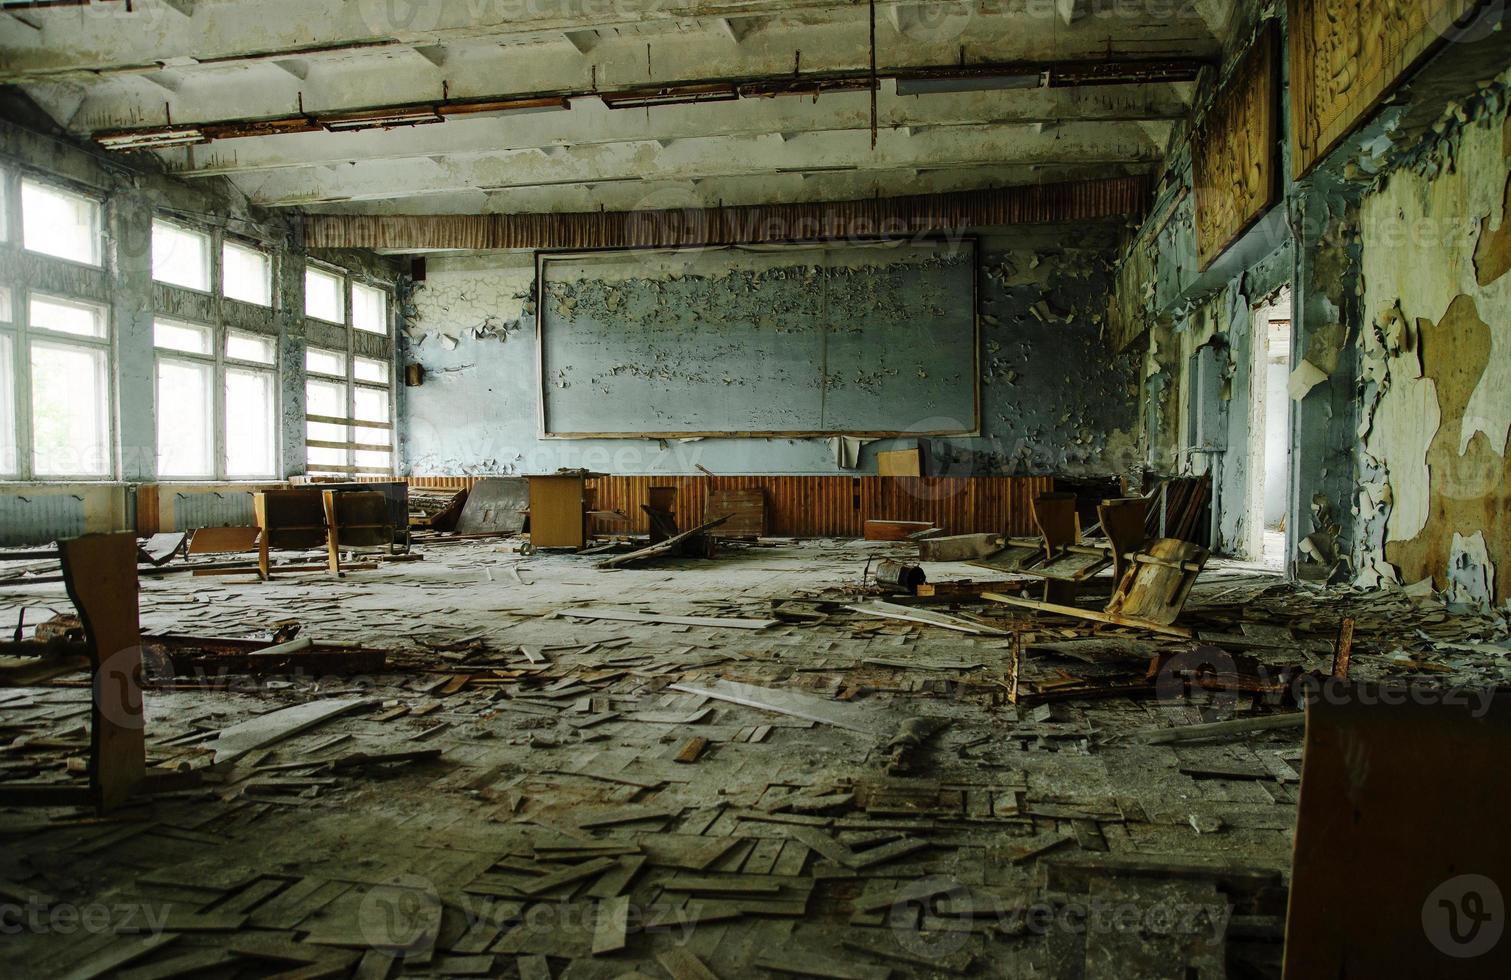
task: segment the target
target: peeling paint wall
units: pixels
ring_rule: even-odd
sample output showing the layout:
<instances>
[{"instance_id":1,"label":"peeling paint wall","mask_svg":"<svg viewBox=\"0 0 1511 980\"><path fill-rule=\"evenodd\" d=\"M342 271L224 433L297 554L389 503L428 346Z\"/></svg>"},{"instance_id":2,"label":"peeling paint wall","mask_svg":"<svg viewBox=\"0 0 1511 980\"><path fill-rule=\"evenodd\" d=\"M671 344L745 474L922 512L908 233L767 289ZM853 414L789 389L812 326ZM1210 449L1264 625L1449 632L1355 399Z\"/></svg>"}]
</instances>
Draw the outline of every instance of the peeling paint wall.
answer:
<instances>
[{"instance_id":1,"label":"peeling paint wall","mask_svg":"<svg viewBox=\"0 0 1511 980\"><path fill-rule=\"evenodd\" d=\"M1511 595L1511 576L1496 573L1511 557L1511 469L1506 448L1511 425L1511 185L1511 134L1503 89L1457 109L1457 125L1426 155L1386 176L1361 204L1363 336L1361 340L1361 479L1357 500L1363 530L1358 555L1361 582L1417 581L1430 576L1438 590L1451 590L1466 601L1505 602Z\"/></svg>"},{"instance_id":2,"label":"peeling paint wall","mask_svg":"<svg viewBox=\"0 0 1511 980\"><path fill-rule=\"evenodd\" d=\"M977 283L981 326L981 434L973 437L868 442L860 452L857 472L875 472L875 452L925 443L931 474L1011 474L1114 475L1135 464L1136 356L1110 359L1101 338L1110 287L1114 230L1104 226L1034 227L979 232ZM434 258L411 300L413 314L407 326L407 359L426 368L425 384L407 390L400 451L411 473L539 473L576 465L613 473L690 473L700 465L716 473L830 474L845 471L830 440L717 438L692 440L540 438L532 256L513 252Z\"/></svg>"}]
</instances>

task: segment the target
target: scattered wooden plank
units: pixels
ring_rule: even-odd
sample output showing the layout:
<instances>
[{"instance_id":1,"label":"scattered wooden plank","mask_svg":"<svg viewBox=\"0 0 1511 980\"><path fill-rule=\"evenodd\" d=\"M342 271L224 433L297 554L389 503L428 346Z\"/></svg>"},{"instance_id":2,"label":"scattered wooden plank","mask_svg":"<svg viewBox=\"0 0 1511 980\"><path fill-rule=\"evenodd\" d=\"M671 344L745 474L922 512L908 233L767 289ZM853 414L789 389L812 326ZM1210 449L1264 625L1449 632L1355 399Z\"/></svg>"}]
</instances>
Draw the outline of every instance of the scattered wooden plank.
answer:
<instances>
[{"instance_id":1,"label":"scattered wooden plank","mask_svg":"<svg viewBox=\"0 0 1511 980\"><path fill-rule=\"evenodd\" d=\"M85 960L59 974L60 980L90 980L115 971L177 940L178 934L165 932L136 939L112 942L102 950L85 958Z\"/></svg>"},{"instance_id":2,"label":"scattered wooden plank","mask_svg":"<svg viewBox=\"0 0 1511 980\"><path fill-rule=\"evenodd\" d=\"M678 763L687 764L696 763L709 744L709 739L702 737L695 737L688 740L679 750L673 760Z\"/></svg>"},{"instance_id":3,"label":"scattered wooden plank","mask_svg":"<svg viewBox=\"0 0 1511 980\"><path fill-rule=\"evenodd\" d=\"M881 541L894 542L907 540L912 534L933 529L936 525L928 522L887 521L879 520L867 520L864 525L864 539L868 541Z\"/></svg>"},{"instance_id":4,"label":"scattered wooden plank","mask_svg":"<svg viewBox=\"0 0 1511 980\"><path fill-rule=\"evenodd\" d=\"M661 882L661 887L667 891L706 895L772 895L781 893L782 886L771 880L751 875L746 875L736 878L720 879L716 878L677 876Z\"/></svg>"},{"instance_id":5,"label":"scattered wooden plank","mask_svg":"<svg viewBox=\"0 0 1511 980\"><path fill-rule=\"evenodd\" d=\"M546 955L536 954L532 955L524 955L517 957L516 964L521 980L552 980L549 964Z\"/></svg>"},{"instance_id":6,"label":"scattered wooden plank","mask_svg":"<svg viewBox=\"0 0 1511 980\"><path fill-rule=\"evenodd\" d=\"M629 565L674 553L684 542L721 526L731 519L731 515L726 515L687 531L633 552L600 561L596 567L600 570L607 570L625 567Z\"/></svg>"},{"instance_id":7,"label":"scattered wooden plank","mask_svg":"<svg viewBox=\"0 0 1511 980\"><path fill-rule=\"evenodd\" d=\"M865 605L848 605L847 609L866 615L934 626L974 635L1009 636L1009 632L942 613L879 601L874 601Z\"/></svg>"},{"instance_id":8,"label":"scattered wooden plank","mask_svg":"<svg viewBox=\"0 0 1511 980\"><path fill-rule=\"evenodd\" d=\"M560 615L572 618L693 626L720 629L762 630L778 624L778 620L768 619L720 618L641 613L609 609L587 608L560 611Z\"/></svg>"},{"instance_id":9,"label":"scattered wooden plank","mask_svg":"<svg viewBox=\"0 0 1511 980\"><path fill-rule=\"evenodd\" d=\"M220 763L236 759L248 752L277 742L308 730L342 714L353 711L370 703L366 698L348 699L324 699L277 710L223 730L214 742L208 743L216 752L213 762Z\"/></svg>"},{"instance_id":10,"label":"scattered wooden plank","mask_svg":"<svg viewBox=\"0 0 1511 980\"><path fill-rule=\"evenodd\" d=\"M679 946L656 954L657 961L672 976L673 980L719 980L718 976L703 963L699 958L684 947Z\"/></svg>"},{"instance_id":11,"label":"scattered wooden plank","mask_svg":"<svg viewBox=\"0 0 1511 980\"><path fill-rule=\"evenodd\" d=\"M229 965L235 957L225 949L209 948L186 953L158 962L118 971L116 975L117 980L172 980L176 978L212 972L224 975L232 972Z\"/></svg>"},{"instance_id":12,"label":"scattered wooden plank","mask_svg":"<svg viewBox=\"0 0 1511 980\"><path fill-rule=\"evenodd\" d=\"M1284 714L1268 715L1230 721L1154 730L1141 733L1133 733L1129 738L1149 744L1169 744L1241 735L1260 731L1304 727L1306 718L1304 711Z\"/></svg>"},{"instance_id":13,"label":"scattered wooden plank","mask_svg":"<svg viewBox=\"0 0 1511 980\"><path fill-rule=\"evenodd\" d=\"M548 892L560 886L595 876L614 866L616 862L610 858L596 858L581 864L563 869L534 880L522 883L518 889L526 895L533 896Z\"/></svg>"},{"instance_id":14,"label":"scattered wooden plank","mask_svg":"<svg viewBox=\"0 0 1511 980\"><path fill-rule=\"evenodd\" d=\"M580 829L588 829L619 824L668 819L680 815L683 807L626 807L609 811L589 814L575 822Z\"/></svg>"},{"instance_id":15,"label":"scattered wooden plank","mask_svg":"<svg viewBox=\"0 0 1511 980\"><path fill-rule=\"evenodd\" d=\"M869 710L863 706L843 704L798 692L767 688L721 680L701 684L673 684L669 689L703 696L871 735L890 734L900 723L887 713Z\"/></svg>"},{"instance_id":16,"label":"scattered wooden plank","mask_svg":"<svg viewBox=\"0 0 1511 980\"><path fill-rule=\"evenodd\" d=\"M1104 612L988 592L981 595L983 599L1008 605L1033 609L1042 612L1148 631L1189 640L1194 635L1190 629L1144 621Z\"/></svg>"},{"instance_id":17,"label":"scattered wooden plank","mask_svg":"<svg viewBox=\"0 0 1511 980\"><path fill-rule=\"evenodd\" d=\"M593 938L592 955L597 956L617 952L625 948L627 941L628 916L630 900L629 896L619 896L599 902Z\"/></svg>"},{"instance_id":18,"label":"scattered wooden plank","mask_svg":"<svg viewBox=\"0 0 1511 980\"><path fill-rule=\"evenodd\" d=\"M778 950L760 953L755 960L755 966L782 973L821 978L825 980L885 980L892 974L889 967L830 958L807 951L787 950Z\"/></svg>"}]
</instances>

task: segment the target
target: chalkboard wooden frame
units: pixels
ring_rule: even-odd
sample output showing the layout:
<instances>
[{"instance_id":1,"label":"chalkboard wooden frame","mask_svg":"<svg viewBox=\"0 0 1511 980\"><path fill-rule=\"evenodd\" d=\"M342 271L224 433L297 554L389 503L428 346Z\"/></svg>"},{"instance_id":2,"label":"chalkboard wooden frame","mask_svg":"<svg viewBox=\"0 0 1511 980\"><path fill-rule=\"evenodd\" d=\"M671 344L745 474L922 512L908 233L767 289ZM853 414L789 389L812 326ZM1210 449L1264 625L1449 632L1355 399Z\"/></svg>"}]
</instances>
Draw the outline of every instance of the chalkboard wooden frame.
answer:
<instances>
[{"instance_id":1,"label":"chalkboard wooden frame","mask_svg":"<svg viewBox=\"0 0 1511 980\"><path fill-rule=\"evenodd\" d=\"M972 417L966 427L926 431L890 429L864 430L751 430L551 432L548 414L548 384L546 376L546 263L553 261L594 258L632 252L733 251L742 245L662 247L632 247L601 249L539 250L535 252L534 297L535 301L538 434L542 440L619 439L769 438L827 438L844 437L874 439L923 437L972 437L980 435L982 411L981 370L981 321L979 307L979 242L975 235L953 236L929 235L898 238L880 236L862 239L798 240L760 243L761 247L790 246L796 250L895 243L912 244L956 245L968 249L971 289L972 362L969 373L972 380Z\"/></svg>"}]
</instances>

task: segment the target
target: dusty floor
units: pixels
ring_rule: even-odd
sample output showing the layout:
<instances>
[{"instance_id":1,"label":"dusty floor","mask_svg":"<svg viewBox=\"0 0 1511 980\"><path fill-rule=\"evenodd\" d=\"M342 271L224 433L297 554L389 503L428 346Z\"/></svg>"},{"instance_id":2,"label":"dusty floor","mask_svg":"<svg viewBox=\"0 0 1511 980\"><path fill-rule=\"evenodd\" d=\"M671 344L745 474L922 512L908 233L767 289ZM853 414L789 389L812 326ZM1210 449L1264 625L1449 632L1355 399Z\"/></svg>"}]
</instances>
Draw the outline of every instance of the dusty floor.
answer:
<instances>
[{"instance_id":1,"label":"dusty floor","mask_svg":"<svg viewBox=\"0 0 1511 980\"><path fill-rule=\"evenodd\" d=\"M559 614L577 606L759 620L784 600L834 601L861 594L868 559L915 548L854 542L804 542L728 550L715 562L682 560L635 570L595 571L590 557L541 554L524 560L501 541L431 546L422 559L332 580L306 574L264 583L177 575L143 582L143 629L250 637L297 618L306 637L390 648L389 666L376 677L190 679L147 694L149 762L199 771L205 781L100 821L75 810L0 809L0 897L7 934L0 956L13 976L264 976L298 968L301 976L465 975L615 977L975 975L1074 977L1277 976L1301 749L1299 728L1189 746L1143 745L1135 733L1274 709L1220 693L1054 700L1057 687L1141 681L1152 653L1181 645L966 602L964 608L1027 631L1020 705L1007 703L1011 637L978 637L819 606L825 619L748 630L574 619ZM1408 600L1296 593L1262 570L1222 567L1205 573L1187 612L1266 663L1326 671L1339 616L1362 603L1355 671L1500 680L1483 653L1505 650L1504 625ZM87 690L67 677L45 687L0 691L4 779L53 778L87 747ZM303 733L212 767L215 734L255 715L319 698L362 698L369 702ZM872 735L667 689L724 679L822 697ZM887 741L901 718L947 719L902 775L889 775ZM16 623L20 606L70 611L61 585L0 585L0 615ZM440 758L363 768L353 755L440 749ZM978 567L929 566L931 580L993 577ZM710 743L693 763L674 759L694 736Z\"/></svg>"}]
</instances>

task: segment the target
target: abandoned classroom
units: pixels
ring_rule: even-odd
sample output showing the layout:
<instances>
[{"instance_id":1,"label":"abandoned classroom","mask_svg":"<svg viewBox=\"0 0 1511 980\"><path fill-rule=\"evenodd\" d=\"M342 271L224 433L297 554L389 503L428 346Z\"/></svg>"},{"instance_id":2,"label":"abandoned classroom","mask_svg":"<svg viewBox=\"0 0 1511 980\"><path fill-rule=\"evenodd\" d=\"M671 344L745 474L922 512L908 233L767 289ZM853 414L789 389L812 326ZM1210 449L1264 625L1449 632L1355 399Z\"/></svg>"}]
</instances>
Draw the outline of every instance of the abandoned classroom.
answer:
<instances>
[{"instance_id":1,"label":"abandoned classroom","mask_svg":"<svg viewBox=\"0 0 1511 980\"><path fill-rule=\"evenodd\" d=\"M1510 700L1496 695L1511 673L1511 14L1500 0L454 0L0 0L0 975L46 979L507 977L534 980L982 977L1096 979L1511 977Z\"/></svg>"}]
</instances>

